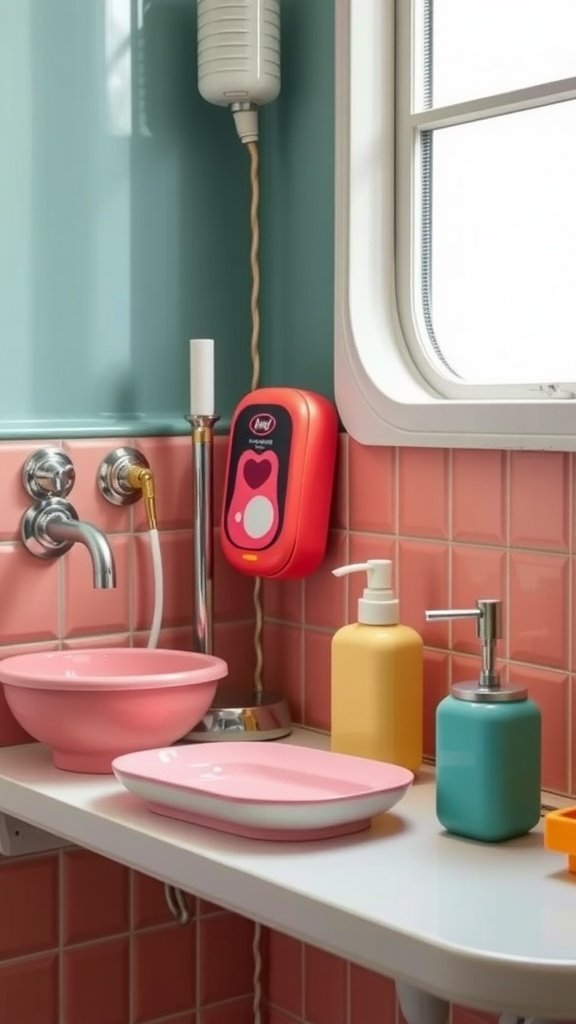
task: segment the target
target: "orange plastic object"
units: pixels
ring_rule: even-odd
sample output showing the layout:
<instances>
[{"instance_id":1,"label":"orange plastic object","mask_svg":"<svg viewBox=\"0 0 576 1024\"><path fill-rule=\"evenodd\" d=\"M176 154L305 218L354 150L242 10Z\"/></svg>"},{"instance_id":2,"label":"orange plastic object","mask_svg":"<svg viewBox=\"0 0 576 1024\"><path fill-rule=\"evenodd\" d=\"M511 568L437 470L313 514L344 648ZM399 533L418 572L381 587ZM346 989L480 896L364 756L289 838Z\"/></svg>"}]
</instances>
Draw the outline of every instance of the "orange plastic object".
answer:
<instances>
[{"instance_id":1,"label":"orange plastic object","mask_svg":"<svg viewBox=\"0 0 576 1024\"><path fill-rule=\"evenodd\" d=\"M570 872L576 873L576 806L548 813L544 820L544 839L546 849L554 851L568 854L568 868Z\"/></svg>"},{"instance_id":2,"label":"orange plastic object","mask_svg":"<svg viewBox=\"0 0 576 1024\"><path fill-rule=\"evenodd\" d=\"M262 388L250 392L237 406L232 423L222 518L221 545L226 558L237 570L250 575L279 579L303 577L314 571L323 559L327 540L337 443L338 422L334 406L324 397L312 392L293 388Z\"/></svg>"}]
</instances>

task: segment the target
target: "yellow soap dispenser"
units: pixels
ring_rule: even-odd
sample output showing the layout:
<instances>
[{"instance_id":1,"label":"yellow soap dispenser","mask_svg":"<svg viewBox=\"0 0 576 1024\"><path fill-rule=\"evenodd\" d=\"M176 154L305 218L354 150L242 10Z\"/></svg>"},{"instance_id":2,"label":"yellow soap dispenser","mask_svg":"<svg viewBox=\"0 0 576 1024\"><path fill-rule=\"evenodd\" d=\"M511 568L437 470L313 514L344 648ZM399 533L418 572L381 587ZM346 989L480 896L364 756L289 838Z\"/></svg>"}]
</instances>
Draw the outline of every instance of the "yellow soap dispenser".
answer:
<instances>
[{"instance_id":1,"label":"yellow soap dispenser","mask_svg":"<svg viewBox=\"0 0 576 1024\"><path fill-rule=\"evenodd\" d=\"M391 588L392 578L392 561L380 559L370 559L364 563L348 565L332 571L337 576L360 571L367 572L367 585L358 604L358 622L341 627L333 637L331 653L331 751L361 756L402 766L415 772L422 763L423 727L423 644L420 635L410 627L399 624L399 606Z\"/></svg>"}]
</instances>

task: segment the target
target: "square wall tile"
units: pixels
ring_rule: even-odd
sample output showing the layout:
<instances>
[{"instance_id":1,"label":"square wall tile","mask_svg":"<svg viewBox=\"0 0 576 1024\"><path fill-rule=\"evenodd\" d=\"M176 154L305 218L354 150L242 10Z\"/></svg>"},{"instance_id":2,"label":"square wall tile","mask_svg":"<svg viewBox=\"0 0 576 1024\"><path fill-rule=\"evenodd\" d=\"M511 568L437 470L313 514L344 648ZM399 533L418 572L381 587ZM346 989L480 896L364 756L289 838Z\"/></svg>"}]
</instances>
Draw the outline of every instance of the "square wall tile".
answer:
<instances>
[{"instance_id":1,"label":"square wall tile","mask_svg":"<svg viewBox=\"0 0 576 1024\"><path fill-rule=\"evenodd\" d=\"M129 626L131 567L131 538L127 536L111 536L109 538L116 569L116 586L112 589L98 589L94 587L92 565L89 553L82 545L76 544L65 554L63 567L64 577L64 615L63 636L70 637L124 632Z\"/></svg>"},{"instance_id":2,"label":"square wall tile","mask_svg":"<svg viewBox=\"0 0 576 1024\"><path fill-rule=\"evenodd\" d=\"M486 1013L456 1005L452 1005L452 1024L498 1024L499 1020L501 1019L499 1015Z\"/></svg>"},{"instance_id":3,"label":"square wall tile","mask_svg":"<svg viewBox=\"0 0 576 1024\"><path fill-rule=\"evenodd\" d=\"M499 450L464 450L458 449L453 451L452 484L452 535L455 540L504 545L506 539L506 477L507 453Z\"/></svg>"},{"instance_id":4,"label":"square wall tile","mask_svg":"<svg viewBox=\"0 0 576 1024\"><path fill-rule=\"evenodd\" d=\"M0 960L52 949L58 947L58 912L59 888L57 855L51 854L28 859L5 861L0 867ZM24 908L33 908L33 912L26 913Z\"/></svg>"},{"instance_id":5,"label":"square wall tile","mask_svg":"<svg viewBox=\"0 0 576 1024\"><path fill-rule=\"evenodd\" d=\"M449 636L449 625L448 621L426 622L425 611L431 609L444 609L449 607L448 573L449 569L448 554L448 545L437 543L400 540L397 576L401 623L412 626L422 637L426 646L448 648Z\"/></svg>"},{"instance_id":6,"label":"square wall tile","mask_svg":"<svg viewBox=\"0 0 576 1024\"><path fill-rule=\"evenodd\" d=\"M349 497L350 493L349 478L349 449L350 439L346 433L340 433L338 440L337 457L331 520L332 527L338 529L347 529L349 524Z\"/></svg>"},{"instance_id":7,"label":"square wall tile","mask_svg":"<svg viewBox=\"0 0 576 1024\"><path fill-rule=\"evenodd\" d=\"M304 613L306 625L337 629L346 622L346 591L345 580L334 576L332 570L346 564L348 559L348 535L343 531L330 531L326 555L319 569L305 579L305 608Z\"/></svg>"},{"instance_id":8,"label":"square wall tile","mask_svg":"<svg viewBox=\"0 0 576 1024\"><path fill-rule=\"evenodd\" d=\"M8 962L0 966L0 1004L3 1022L13 1024L55 1024L60 1020L58 992L58 958L54 955Z\"/></svg>"},{"instance_id":9,"label":"square wall tile","mask_svg":"<svg viewBox=\"0 0 576 1024\"><path fill-rule=\"evenodd\" d=\"M364 446L349 438L349 526L351 530L388 533L394 532L396 528L396 466L397 450L390 447Z\"/></svg>"},{"instance_id":10,"label":"square wall tile","mask_svg":"<svg viewBox=\"0 0 576 1024\"><path fill-rule=\"evenodd\" d=\"M164 883L156 879L139 872L133 870L132 877L133 927L139 929L160 925L167 925L174 922L165 898ZM186 894L187 901L190 907L195 911L195 903L193 895Z\"/></svg>"},{"instance_id":11,"label":"square wall tile","mask_svg":"<svg viewBox=\"0 0 576 1024\"><path fill-rule=\"evenodd\" d=\"M254 614L253 594L255 578L240 572L231 565L224 556L220 542L220 530L214 530L213 569L214 616L218 622L250 619Z\"/></svg>"},{"instance_id":12,"label":"square wall tile","mask_svg":"<svg viewBox=\"0 0 576 1024\"><path fill-rule=\"evenodd\" d=\"M141 1024L166 1015L186 1012L194 1008L195 998L195 931L192 923L185 926L158 929L136 933L133 939L133 995L135 1024Z\"/></svg>"},{"instance_id":13,"label":"square wall tile","mask_svg":"<svg viewBox=\"0 0 576 1024\"><path fill-rule=\"evenodd\" d=\"M436 710L441 700L448 695L450 688L450 662L448 654L433 650L424 649L424 700L423 723L423 741L424 755L431 758L435 757L435 744Z\"/></svg>"},{"instance_id":14,"label":"square wall tile","mask_svg":"<svg viewBox=\"0 0 576 1024\"><path fill-rule=\"evenodd\" d=\"M218 1005L213 1005L209 1007L204 1007L201 1011L201 1024L253 1024L254 1018L252 1002L252 997L246 997L239 999L234 999ZM167 1024L179 1024L171 1019ZM261 1019L266 1020L265 1016Z\"/></svg>"},{"instance_id":15,"label":"square wall tile","mask_svg":"<svg viewBox=\"0 0 576 1024\"><path fill-rule=\"evenodd\" d=\"M64 1010L63 1019L71 1024L125 1024L129 1017L129 940L124 938L69 948L63 952L63 992Z\"/></svg>"},{"instance_id":16,"label":"square wall tile","mask_svg":"<svg viewBox=\"0 0 576 1024\"><path fill-rule=\"evenodd\" d=\"M6 701L4 687L0 687L0 747L32 742L32 738L29 735L19 724L14 717Z\"/></svg>"},{"instance_id":17,"label":"square wall tile","mask_svg":"<svg viewBox=\"0 0 576 1024\"><path fill-rule=\"evenodd\" d=\"M65 944L75 943L128 931L129 926L129 871L123 865L85 850L70 850L63 853L63 940Z\"/></svg>"},{"instance_id":18,"label":"square wall tile","mask_svg":"<svg viewBox=\"0 0 576 1024\"><path fill-rule=\"evenodd\" d=\"M263 638L264 668L264 679L266 688L284 696L288 702L293 720L300 723L304 721L304 631L299 627L269 623L265 627Z\"/></svg>"},{"instance_id":19,"label":"square wall tile","mask_svg":"<svg viewBox=\"0 0 576 1024\"><path fill-rule=\"evenodd\" d=\"M192 496L193 492L192 471L192 443L189 435L175 437L141 438L134 444L148 461L154 476L158 522L160 531L187 528L192 528ZM140 500L133 506L135 530L144 530L148 528L144 501Z\"/></svg>"},{"instance_id":20,"label":"square wall tile","mask_svg":"<svg viewBox=\"0 0 576 1024\"><path fill-rule=\"evenodd\" d=\"M227 460L229 447L229 434L224 435L218 435L214 437L213 458L213 482L214 504L214 524L217 526L221 525L224 496L225 474Z\"/></svg>"},{"instance_id":21,"label":"square wall tile","mask_svg":"<svg viewBox=\"0 0 576 1024\"><path fill-rule=\"evenodd\" d=\"M503 639L498 644L498 655L503 656L505 652L505 639L508 635L507 578L507 553L502 549L454 545L452 549L452 607L456 609L474 609L478 599L500 599L503 604ZM452 620L452 649L474 654L478 652L480 648L476 627L476 620L472 619Z\"/></svg>"},{"instance_id":22,"label":"square wall tile","mask_svg":"<svg viewBox=\"0 0 576 1024\"><path fill-rule=\"evenodd\" d=\"M569 793L573 796L576 796L576 677L572 676L570 681L571 691L571 710L570 719L571 741L571 773Z\"/></svg>"},{"instance_id":23,"label":"square wall tile","mask_svg":"<svg viewBox=\"0 0 576 1024\"><path fill-rule=\"evenodd\" d=\"M268 1009L268 1014L266 1020L266 1024L298 1024L293 1017L289 1017L274 1008Z\"/></svg>"},{"instance_id":24,"label":"square wall tile","mask_svg":"<svg viewBox=\"0 0 576 1024\"><path fill-rule=\"evenodd\" d=\"M350 968L350 1024L396 1024L396 993L394 981L390 979L351 963Z\"/></svg>"},{"instance_id":25,"label":"square wall tile","mask_svg":"<svg viewBox=\"0 0 576 1024\"><path fill-rule=\"evenodd\" d=\"M7 544L0 547L0 591L4 596L0 629L0 645L57 638L59 621L58 606L58 590L59 568L57 559L44 561L35 558L20 545Z\"/></svg>"},{"instance_id":26,"label":"square wall tile","mask_svg":"<svg viewBox=\"0 0 576 1024\"><path fill-rule=\"evenodd\" d=\"M214 630L214 653L226 661L228 668L228 675L219 685L229 692L246 688L251 689L254 678L255 662L254 626L251 621L247 623L227 623L221 624L215 623ZM267 661L265 652L264 670L265 678L269 678ZM270 675L274 682L274 657L272 663ZM266 634L261 638L266 653ZM276 688L276 682L269 688Z\"/></svg>"},{"instance_id":27,"label":"square wall tile","mask_svg":"<svg viewBox=\"0 0 576 1024\"><path fill-rule=\"evenodd\" d=\"M304 986L305 1018L309 1024L345 1024L347 1016L347 961L316 947L305 946L305 982Z\"/></svg>"},{"instance_id":28,"label":"square wall tile","mask_svg":"<svg viewBox=\"0 0 576 1024\"><path fill-rule=\"evenodd\" d=\"M569 454L560 452L515 451L510 453L510 542L511 546L565 550L569 547Z\"/></svg>"},{"instance_id":29,"label":"square wall tile","mask_svg":"<svg viewBox=\"0 0 576 1024\"><path fill-rule=\"evenodd\" d=\"M0 686L0 747L32 742L32 738L16 721L9 708L6 700L4 687ZM27 653L36 653L58 649L58 643L54 641L43 643L0 646L0 660L8 657L17 656Z\"/></svg>"},{"instance_id":30,"label":"square wall tile","mask_svg":"<svg viewBox=\"0 0 576 1024\"><path fill-rule=\"evenodd\" d=\"M509 628L510 644L509 655L512 660L533 662L554 668L566 668L568 664L568 600L569 568L568 559L560 556L514 551L510 552L510 591Z\"/></svg>"},{"instance_id":31,"label":"square wall tile","mask_svg":"<svg viewBox=\"0 0 576 1024\"><path fill-rule=\"evenodd\" d=\"M253 922L237 914L227 913L202 917L200 923L199 977L200 981L200 1001L202 1006L213 1003L246 995L252 993L253 963L252 947L254 928Z\"/></svg>"},{"instance_id":32,"label":"square wall tile","mask_svg":"<svg viewBox=\"0 0 576 1024\"><path fill-rule=\"evenodd\" d=\"M511 683L526 685L530 697L540 708L542 715L542 788L565 794L569 783L569 680L567 674L531 668L523 665L510 664L509 677Z\"/></svg>"},{"instance_id":33,"label":"square wall tile","mask_svg":"<svg viewBox=\"0 0 576 1024\"><path fill-rule=\"evenodd\" d=\"M282 933L270 929L263 932L263 987L268 1001L275 1006L297 1017L301 1017L303 1006L303 947L300 941Z\"/></svg>"},{"instance_id":34,"label":"square wall tile","mask_svg":"<svg viewBox=\"0 0 576 1024\"><path fill-rule=\"evenodd\" d=\"M324 730L330 730L331 720L331 650L332 634L310 630L306 630L304 636L305 651L304 686L304 724L309 727Z\"/></svg>"},{"instance_id":35,"label":"square wall tile","mask_svg":"<svg viewBox=\"0 0 576 1024\"><path fill-rule=\"evenodd\" d=\"M264 579L262 589L264 612L267 618L301 624L303 620L304 608L304 591L305 583L304 579L284 580Z\"/></svg>"},{"instance_id":36,"label":"square wall tile","mask_svg":"<svg viewBox=\"0 0 576 1024\"><path fill-rule=\"evenodd\" d=\"M131 506L115 506L101 494L98 484L100 466L110 453L119 447L137 447L133 440L112 438L70 440L64 443L63 448L72 461L76 475L74 486L69 499L73 504L80 519L93 523L107 534L128 531L131 523Z\"/></svg>"},{"instance_id":37,"label":"square wall tile","mask_svg":"<svg viewBox=\"0 0 576 1024\"><path fill-rule=\"evenodd\" d=\"M402 448L398 450L399 464L399 535L427 537L447 538L449 525L448 482L450 451L442 449Z\"/></svg>"}]
</instances>

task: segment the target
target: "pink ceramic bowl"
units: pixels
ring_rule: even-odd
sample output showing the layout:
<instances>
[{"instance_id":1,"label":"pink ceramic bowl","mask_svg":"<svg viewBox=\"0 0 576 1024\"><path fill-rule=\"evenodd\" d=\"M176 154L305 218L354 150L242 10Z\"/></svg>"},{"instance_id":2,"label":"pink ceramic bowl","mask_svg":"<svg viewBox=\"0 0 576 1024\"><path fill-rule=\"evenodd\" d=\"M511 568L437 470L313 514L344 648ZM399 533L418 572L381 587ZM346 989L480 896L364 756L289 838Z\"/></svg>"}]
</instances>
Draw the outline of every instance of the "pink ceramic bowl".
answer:
<instances>
[{"instance_id":1,"label":"pink ceramic bowl","mask_svg":"<svg viewBox=\"0 0 576 1024\"><path fill-rule=\"evenodd\" d=\"M25 654L0 660L0 680L3 684L7 702L15 718L29 734L52 749L54 765L64 770L91 773L112 773L111 761L121 754L167 745L182 737L199 722L213 700L218 680L227 675L227 664L217 657L184 651L155 649L103 648Z\"/></svg>"}]
</instances>

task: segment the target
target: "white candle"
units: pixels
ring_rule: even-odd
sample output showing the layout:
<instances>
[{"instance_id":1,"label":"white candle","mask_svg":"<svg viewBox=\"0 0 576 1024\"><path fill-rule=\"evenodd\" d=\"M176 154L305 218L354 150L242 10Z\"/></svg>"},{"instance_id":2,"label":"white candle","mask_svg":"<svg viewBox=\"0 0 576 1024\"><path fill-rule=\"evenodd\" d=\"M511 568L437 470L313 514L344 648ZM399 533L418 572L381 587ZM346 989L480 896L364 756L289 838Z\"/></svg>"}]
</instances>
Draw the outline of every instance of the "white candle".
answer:
<instances>
[{"instance_id":1,"label":"white candle","mask_svg":"<svg viewBox=\"0 0 576 1024\"><path fill-rule=\"evenodd\" d=\"M190 339L190 414L195 415L214 415L214 339Z\"/></svg>"}]
</instances>

